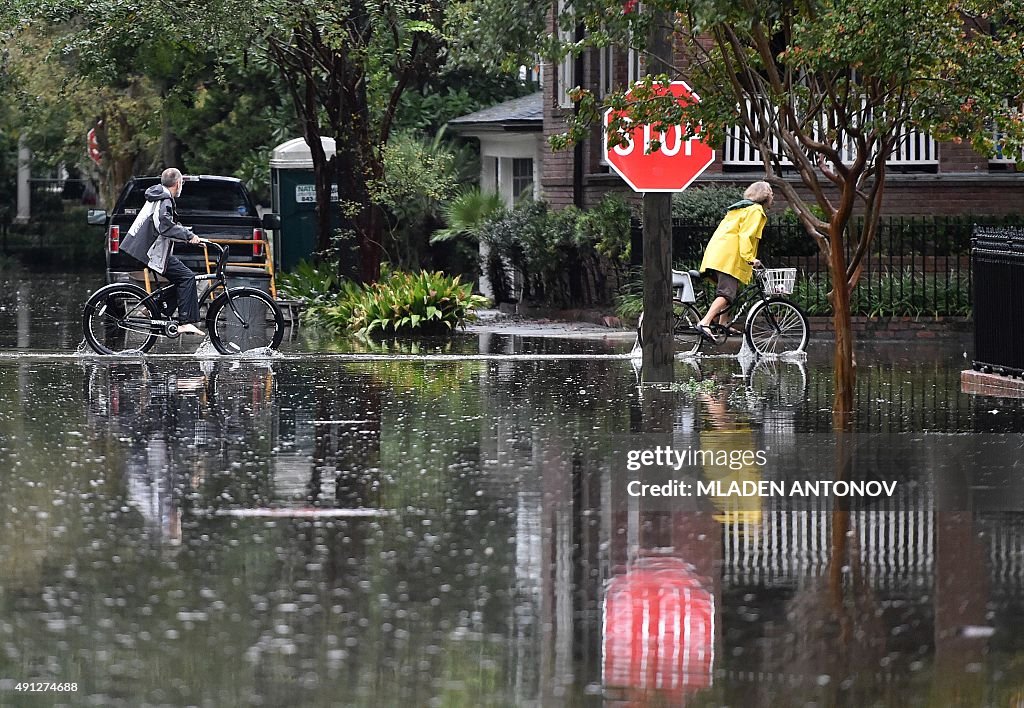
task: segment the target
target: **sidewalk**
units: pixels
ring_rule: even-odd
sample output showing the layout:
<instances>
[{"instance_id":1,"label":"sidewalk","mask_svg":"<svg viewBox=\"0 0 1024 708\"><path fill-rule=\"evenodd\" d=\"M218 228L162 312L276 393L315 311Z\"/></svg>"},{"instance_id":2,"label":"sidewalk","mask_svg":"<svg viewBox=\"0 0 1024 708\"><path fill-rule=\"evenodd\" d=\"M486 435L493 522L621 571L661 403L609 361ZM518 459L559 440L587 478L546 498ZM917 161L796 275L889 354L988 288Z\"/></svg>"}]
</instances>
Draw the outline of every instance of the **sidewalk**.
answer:
<instances>
[{"instance_id":1,"label":"sidewalk","mask_svg":"<svg viewBox=\"0 0 1024 708\"><path fill-rule=\"evenodd\" d=\"M538 319L511 315L493 309L477 311L478 320L466 326L466 332L475 334L496 333L521 336L548 336L590 338L604 338L630 340L635 337L635 329L623 327L613 327L586 321L567 321L542 318Z\"/></svg>"}]
</instances>

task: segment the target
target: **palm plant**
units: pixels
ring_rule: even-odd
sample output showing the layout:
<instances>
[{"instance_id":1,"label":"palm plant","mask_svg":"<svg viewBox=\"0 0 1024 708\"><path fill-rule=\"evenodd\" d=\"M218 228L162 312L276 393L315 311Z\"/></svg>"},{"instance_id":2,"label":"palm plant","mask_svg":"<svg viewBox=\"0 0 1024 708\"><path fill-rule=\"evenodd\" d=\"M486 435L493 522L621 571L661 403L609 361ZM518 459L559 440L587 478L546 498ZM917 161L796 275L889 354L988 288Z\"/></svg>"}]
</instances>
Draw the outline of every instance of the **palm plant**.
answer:
<instances>
[{"instance_id":1,"label":"palm plant","mask_svg":"<svg viewBox=\"0 0 1024 708\"><path fill-rule=\"evenodd\" d=\"M442 211L447 227L437 231L431 237L431 243L443 242L458 238L464 238L479 242L482 229L489 219L503 210L505 205L497 193L485 193L476 188L462 192L443 207Z\"/></svg>"}]
</instances>

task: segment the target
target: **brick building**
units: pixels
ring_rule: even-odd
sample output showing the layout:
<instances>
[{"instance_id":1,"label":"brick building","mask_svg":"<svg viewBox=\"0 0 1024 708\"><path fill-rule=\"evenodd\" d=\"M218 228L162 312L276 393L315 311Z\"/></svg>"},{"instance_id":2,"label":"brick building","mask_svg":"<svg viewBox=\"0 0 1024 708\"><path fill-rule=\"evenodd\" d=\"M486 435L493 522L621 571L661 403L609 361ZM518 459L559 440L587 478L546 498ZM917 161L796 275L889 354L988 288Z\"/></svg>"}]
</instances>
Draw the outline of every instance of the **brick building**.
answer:
<instances>
[{"instance_id":1,"label":"brick building","mask_svg":"<svg viewBox=\"0 0 1024 708\"><path fill-rule=\"evenodd\" d=\"M453 120L451 127L461 134L480 138L483 163L481 188L502 193L508 203L523 190L527 176L533 174L535 195L558 207L576 203L586 208L610 191L633 197L631 190L602 160L601 129L596 127L580 149L552 152L547 143L548 136L563 132L573 107L565 91L579 84L602 95L635 80L643 73L639 53L610 48L588 50L580 60L570 56L560 64L542 64L540 92ZM912 132L901 142L889 162L883 211L885 216L954 215L1002 215L1024 212L1024 172L1017 172L1013 159L1003 157L991 159L974 152L969 145L935 141L929 136ZM738 128L716 150L716 161L693 185L718 184L744 185L764 175L759 155L741 140ZM793 173L790 178L797 184L800 179ZM513 183L520 185L514 196ZM582 81L575 80L581 70Z\"/></svg>"}]
</instances>

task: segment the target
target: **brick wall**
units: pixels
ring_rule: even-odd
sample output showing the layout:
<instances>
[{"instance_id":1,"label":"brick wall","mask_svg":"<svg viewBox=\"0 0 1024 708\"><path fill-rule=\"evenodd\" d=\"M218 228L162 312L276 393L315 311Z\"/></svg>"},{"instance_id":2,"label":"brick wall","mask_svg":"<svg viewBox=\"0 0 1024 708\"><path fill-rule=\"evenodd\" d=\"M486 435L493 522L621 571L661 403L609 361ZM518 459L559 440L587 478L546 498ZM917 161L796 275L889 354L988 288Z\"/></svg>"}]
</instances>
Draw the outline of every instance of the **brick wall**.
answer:
<instances>
[{"instance_id":1,"label":"brick wall","mask_svg":"<svg viewBox=\"0 0 1024 708\"><path fill-rule=\"evenodd\" d=\"M945 338L952 336L968 336L973 330L973 324L970 318L960 317L876 317L854 316L851 321L855 340L860 341L867 339L880 340L915 340ZM832 317L808 317L812 336L831 336L834 332Z\"/></svg>"}]
</instances>

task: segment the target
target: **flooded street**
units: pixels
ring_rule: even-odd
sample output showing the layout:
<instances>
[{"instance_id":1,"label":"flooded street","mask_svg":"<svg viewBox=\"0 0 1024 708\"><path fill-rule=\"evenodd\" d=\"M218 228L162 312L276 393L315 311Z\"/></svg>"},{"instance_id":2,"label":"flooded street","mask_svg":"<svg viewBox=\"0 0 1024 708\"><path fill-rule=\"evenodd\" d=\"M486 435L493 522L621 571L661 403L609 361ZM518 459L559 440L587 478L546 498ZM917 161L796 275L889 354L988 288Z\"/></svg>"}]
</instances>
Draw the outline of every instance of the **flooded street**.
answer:
<instances>
[{"instance_id":1,"label":"flooded street","mask_svg":"<svg viewBox=\"0 0 1024 708\"><path fill-rule=\"evenodd\" d=\"M368 344L327 345L302 332L269 359L158 356L126 361L72 356L82 336L76 314L94 282L72 276L52 289L39 279L6 281L0 305L0 705L263 706L1017 705L1024 693L1024 535L1024 402L960 394L964 344L865 346L860 353L855 433L839 442L831 432L831 346L814 341L807 362L741 362L731 356L677 361L673 388L639 387L628 337L538 337L488 332L385 349ZM765 452L766 464L686 464L677 477L694 483L814 480L895 482L891 497L641 497L630 494L627 452L656 447ZM14 690L24 681L74 682L76 692L28 694Z\"/></svg>"}]
</instances>

